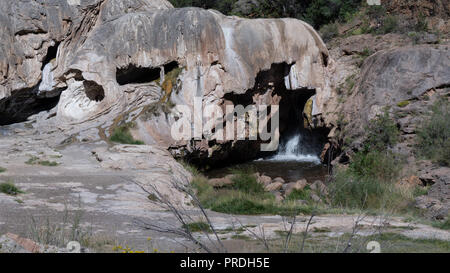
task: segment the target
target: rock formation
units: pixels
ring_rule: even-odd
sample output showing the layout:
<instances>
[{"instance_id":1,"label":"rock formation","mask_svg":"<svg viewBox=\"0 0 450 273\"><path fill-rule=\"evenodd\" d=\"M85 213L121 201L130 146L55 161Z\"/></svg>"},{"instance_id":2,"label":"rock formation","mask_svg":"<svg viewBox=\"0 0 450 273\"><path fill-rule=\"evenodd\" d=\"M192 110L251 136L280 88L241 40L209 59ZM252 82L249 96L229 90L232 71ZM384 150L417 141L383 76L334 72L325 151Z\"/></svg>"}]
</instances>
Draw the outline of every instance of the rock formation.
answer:
<instances>
[{"instance_id":1,"label":"rock formation","mask_svg":"<svg viewBox=\"0 0 450 273\"><path fill-rule=\"evenodd\" d=\"M27 1L2 1L2 39L12 41L6 44L2 56L0 102L1 124L23 121L43 110L49 110L48 115L38 118L39 130L44 133L57 128L65 138L74 136L79 140L105 140L118 125L132 121L137 125L132 131L133 135L147 144L156 144L172 148L173 153L181 154L199 152L199 157L210 157L214 150L219 154L230 153L230 148L241 145L221 143L220 147L211 147L205 140L194 143L174 141L170 134L171 125L178 117L171 105L186 105L193 108L195 96L201 97L203 106L214 104L223 107L240 96L256 104L279 102L283 95L288 102L291 96L314 96L313 115L320 114L330 93L327 70L328 62L328 51L317 33L306 23L293 19L251 20L225 16L215 11L193 8L175 9L166 1L135 0L121 1L115 0L93 1L60 1L55 3ZM24 11L20 17L8 15L19 9ZM303 108L300 101L292 100L293 107ZM285 94L275 90L279 85Z\"/></svg>"}]
</instances>

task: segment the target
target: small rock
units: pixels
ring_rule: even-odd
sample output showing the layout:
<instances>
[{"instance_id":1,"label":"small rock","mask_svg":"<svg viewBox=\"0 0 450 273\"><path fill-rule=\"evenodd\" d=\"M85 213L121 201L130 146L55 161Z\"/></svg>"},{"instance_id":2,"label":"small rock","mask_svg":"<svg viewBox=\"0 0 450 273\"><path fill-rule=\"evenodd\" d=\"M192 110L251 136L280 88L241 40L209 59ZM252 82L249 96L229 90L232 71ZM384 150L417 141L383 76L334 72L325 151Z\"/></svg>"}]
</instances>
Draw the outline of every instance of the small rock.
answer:
<instances>
[{"instance_id":1,"label":"small rock","mask_svg":"<svg viewBox=\"0 0 450 273\"><path fill-rule=\"evenodd\" d=\"M275 182L279 182L283 184L286 183L284 179L280 177L277 177L273 179L274 184Z\"/></svg>"},{"instance_id":2,"label":"small rock","mask_svg":"<svg viewBox=\"0 0 450 273\"><path fill-rule=\"evenodd\" d=\"M311 189L321 195L328 195L328 190L327 186L322 182L323 181L317 180L310 186Z\"/></svg>"},{"instance_id":3,"label":"small rock","mask_svg":"<svg viewBox=\"0 0 450 273\"><path fill-rule=\"evenodd\" d=\"M217 178L208 180L208 184L216 188L220 188L225 187L225 186L234 184L233 179L232 181L233 175L228 175L222 178Z\"/></svg>"},{"instance_id":4,"label":"small rock","mask_svg":"<svg viewBox=\"0 0 450 273\"><path fill-rule=\"evenodd\" d=\"M419 186L423 186L423 184L420 178L416 176L410 176L409 178L405 178L401 180L397 183L397 187L408 189L414 188Z\"/></svg>"},{"instance_id":5,"label":"small rock","mask_svg":"<svg viewBox=\"0 0 450 273\"><path fill-rule=\"evenodd\" d=\"M275 196L276 203L277 202L281 203L284 199L284 198L280 192L278 191L274 192L273 191L273 195Z\"/></svg>"},{"instance_id":6,"label":"small rock","mask_svg":"<svg viewBox=\"0 0 450 273\"><path fill-rule=\"evenodd\" d=\"M304 200L299 200L301 199L297 200L294 201L296 205L301 206L308 205L308 202Z\"/></svg>"},{"instance_id":7,"label":"small rock","mask_svg":"<svg viewBox=\"0 0 450 273\"><path fill-rule=\"evenodd\" d=\"M278 190L282 189L283 183L279 182L276 182L272 183L265 187L265 191L269 192L280 191Z\"/></svg>"},{"instance_id":8,"label":"small rock","mask_svg":"<svg viewBox=\"0 0 450 273\"><path fill-rule=\"evenodd\" d=\"M293 192L294 190L298 190L300 191L304 189L306 187L307 183L306 179L301 179L303 180L298 180L297 182L287 183L289 184L284 184L283 186L285 193L286 197L287 196Z\"/></svg>"},{"instance_id":9,"label":"small rock","mask_svg":"<svg viewBox=\"0 0 450 273\"><path fill-rule=\"evenodd\" d=\"M271 184L272 183L272 179L268 176L263 175L258 178L258 182L263 185L265 186L263 187L265 187Z\"/></svg>"},{"instance_id":10,"label":"small rock","mask_svg":"<svg viewBox=\"0 0 450 273\"><path fill-rule=\"evenodd\" d=\"M310 197L311 197L311 198L314 202L321 203L322 201L322 199L316 194L312 193Z\"/></svg>"},{"instance_id":11,"label":"small rock","mask_svg":"<svg viewBox=\"0 0 450 273\"><path fill-rule=\"evenodd\" d=\"M431 219L438 220L442 220L447 218L449 213L449 209L444 206L441 201L438 200L434 198L427 196L420 196L415 199L415 207L424 210L425 214L425 216Z\"/></svg>"}]
</instances>

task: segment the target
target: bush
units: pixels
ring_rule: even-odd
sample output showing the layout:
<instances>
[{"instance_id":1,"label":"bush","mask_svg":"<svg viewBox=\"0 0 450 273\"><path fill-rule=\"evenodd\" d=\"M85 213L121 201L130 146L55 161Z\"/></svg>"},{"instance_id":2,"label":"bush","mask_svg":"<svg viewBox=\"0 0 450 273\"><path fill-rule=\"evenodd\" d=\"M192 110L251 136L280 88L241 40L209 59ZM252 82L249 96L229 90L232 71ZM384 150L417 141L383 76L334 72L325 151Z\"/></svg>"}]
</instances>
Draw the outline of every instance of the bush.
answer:
<instances>
[{"instance_id":1,"label":"bush","mask_svg":"<svg viewBox=\"0 0 450 273\"><path fill-rule=\"evenodd\" d=\"M389 114L386 110L383 115L378 115L376 119L371 120L367 128L368 133L368 137L364 144L364 148L365 152L376 150L377 151L383 151L394 146L394 145L398 143L400 132L398 128L396 123L391 119Z\"/></svg>"},{"instance_id":2,"label":"bush","mask_svg":"<svg viewBox=\"0 0 450 273\"><path fill-rule=\"evenodd\" d=\"M434 227L444 230L450 230L450 219L448 219L442 222L439 222L433 223L433 227Z\"/></svg>"},{"instance_id":3,"label":"bush","mask_svg":"<svg viewBox=\"0 0 450 273\"><path fill-rule=\"evenodd\" d=\"M6 168L4 168L0 167L0 173L2 173L6 171Z\"/></svg>"},{"instance_id":4,"label":"bush","mask_svg":"<svg viewBox=\"0 0 450 273\"><path fill-rule=\"evenodd\" d=\"M432 114L417 131L417 140L416 151L419 156L422 156L444 166L450 166L450 107L447 100L445 99L436 102L432 107Z\"/></svg>"},{"instance_id":5,"label":"bush","mask_svg":"<svg viewBox=\"0 0 450 273\"><path fill-rule=\"evenodd\" d=\"M60 164L57 162L45 160L41 160L39 157L33 156L31 156L25 163L29 165L38 165L54 167L54 166L58 166Z\"/></svg>"},{"instance_id":6,"label":"bush","mask_svg":"<svg viewBox=\"0 0 450 273\"><path fill-rule=\"evenodd\" d=\"M212 210L218 212L230 214L245 215L260 215L264 214L271 215L289 215L287 216L298 215L299 213L310 214L317 209L310 206L300 206L293 203L289 203L278 204L270 194L266 194L263 196L254 196L249 194L245 194L237 192L229 192L225 194L217 196L207 206Z\"/></svg>"},{"instance_id":7,"label":"bush","mask_svg":"<svg viewBox=\"0 0 450 273\"><path fill-rule=\"evenodd\" d=\"M334 38L338 36L339 32L338 31L338 24L336 23L332 23L322 26L319 31L321 35L324 42L327 42Z\"/></svg>"},{"instance_id":8,"label":"bush","mask_svg":"<svg viewBox=\"0 0 450 273\"><path fill-rule=\"evenodd\" d=\"M366 153L362 152L356 153L349 167L350 171L358 177L365 177L384 182L392 182L398 175L400 170L399 167L401 160L395 157L397 156L389 151L380 151L374 150Z\"/></svg>"},{"instance_id":9,"label":"bush","mask_svg":"<svg viewBox=\"0 0 450 273\"><path fill-rule=\"evenodd\" d=\"M11 182L0 183L0 192L4 193L5 194L12 195L14 196L20 193L23 193L23 191L22 191L18 188Z\"/></svg>"},{"instance_id":10,"label":"bush","mask_svg":"<svg viewBox=\"0 0 450 273\"><path fill-rule=\"evenodd\" d=\"M139 145L143 145L145 143L139 140L135 140L129 131L134 126L132 123L128 123L114 129L113 133L110 138L111 141L114 142L125 144Z\"/></svg>"},{"instance_id":11,"label":"bush","mask_svg":"<svg viewBox=\"0 0 450 273\"><path fill-rule=\"evenodd\" d=\"M360 5L361 1L355 0L312 0L306 9L304 15L304 19L310 23L317 28L323 25L333 21L338 20L344 21L351 16L348 15L356 12Z\"/></svg>"},{"instance_id":12,"label":"bush","mask_svg":"<svg viewBox=\"0 0 450 273\"><path fill-rule=\"evenodd\" d=\"M407 101L402 101L397 104L398 107L403 108L409 105L410 103L410 101L406 100Z\"/></svg>"},{"instance_id":13,"label":"bush","mask_svg":"<svg viewBox=\"0 0 450 273\"><path fill-rule=\"evenodd\" d=\"M253 169L249 168L237 168L232 170L233 175L232 181L234 182L232 186L233 189L242 192L247 193L260 194L264 193L264 187L259 183L258 182Z\"/></svg>"},{"instance_id":14,"label":"bush","mask_svg":"<svg viewBox=\"0 0 450 273\"><path fill-rule=\"evenodd\" d=\"M190 231L191 232L205 232L209 233L212 231L210 226L208 223L204 222L195 222L191 223L185 224L184 223L183 228Z\"/></svg>"},{"instance_id":15,"label":"bush","mask_svg":"<svg viewBox=\"0 0 450 273\"><path fill-rule=\"evenodd\" d=\"M289 201L302 200L310 202L311 200L311 190L308 185L302 190L297 190L297 189L293 191L287 196L286 200Z\"/></svg>"},{"instance_id":16,"label":"bush","mask_svg":"<svg viewBox=\"0 0 450 273\"><path fill-rule=\"evenodd\" d=\"M378 34L385 34L392 33L396 31L398 26L398 21L396 17L391 15L392 16L386 16L383 21L382 25L378 31Z\"/></svg>"},{"instance_id":17,"label":"bush","mask_svg":"<svg viewBox=\"0 0 450 273\"><path fill-rule=\"evenodd\" d=\"M388 149L397 143L400 134L396 124L390 117L387 111L382 115L379 115L376 119L372 120L367 128L368 136L363 145L363 149L354 155L350 164L346 170L338 169L334 178L334 182L330 186L330 190L333 204L344 207L362 209L378 209L387 208L398 211L406 207L412 198L412 192L406 191L402 191L395 186L395 182L399 175L403 162L403 158Z\"/></svg>"},{"instance_id":18,"label":"bush","mask_svg":"<svg viewBox=\"0 0 450 273\"><path fill-rule=\"evenodd\" d=\"M403 192L392 183L387 182L368 176L367 177L359 176L350 169L346 170L338 170L334 183L331 184L330 191L332 198L332 204L336 206L359 209L370 209L374 210L381 209L388 209L392 211L400 211L407 207L411 199L411 194L407 192Z\"/></svg>"}]
</instances>

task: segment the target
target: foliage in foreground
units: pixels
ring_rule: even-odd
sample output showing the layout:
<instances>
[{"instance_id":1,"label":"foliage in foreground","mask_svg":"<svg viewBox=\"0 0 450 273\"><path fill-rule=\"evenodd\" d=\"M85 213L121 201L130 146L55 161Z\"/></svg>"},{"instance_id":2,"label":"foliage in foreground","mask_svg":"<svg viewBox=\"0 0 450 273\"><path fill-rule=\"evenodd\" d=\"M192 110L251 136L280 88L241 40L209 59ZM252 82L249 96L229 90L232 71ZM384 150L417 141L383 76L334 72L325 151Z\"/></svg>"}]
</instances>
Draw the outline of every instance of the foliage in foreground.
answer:
<instances>
[{"instance_id":1,"label":"foliage in foreground","mask_svg":"<svg viewBox=\"0 0 450 273\"><path fill-rule=\"evenodd\" d=\"M0 192L4 193L5 194L12 195L14 196L18 194L23 193L18 187L13 184L15 183L9 182L5 182L0 184Z\"/></svg>"},{"instance_id":2,"label":"foliage in foreground","mask_svg":"<svg viewBox=\"0 0 450 273\"><path fill-rule=\"evenodd\" d=\"M367 129L368 133L368 137L363 144L363 149L354 155L350 164L346 169L342 168L337 170L331 187L332 205L351 208L368 209L388 209L394 211L402 210L408 206L413 197L413 192L396 187L395 183L399 176L403 161L401 157L390 150L397 142L399 137L399 130L396 125L387 112L385 112L370 123Z\"/></svg>"},{"instance_id":3,"label":"foliage in foreground","mask_svg":"<svg viewBox=\"0 0 450 273\"><path fill-rule=\"evenodd\" d=\"M416 149L419 156L422 156L444 166L450 166L450 106L446 98L436 102L432 107L432 115L426 120L418 131L417 136L418 137Z\"/></svg>"},{"instance_id":4,"label":"foliage in foreground","mask_svg":"<svg viewBox=\"0 0 450 273\"><path fill-rule=\"evenodd\" d=\"M192 232L205 232L210 233L211 231L210 225L208 223L204 222L195 222L191 223L183 225L183 228L188 229Z\"/></svg>"},{"instance_id":5,"label":"foliage in foreground","mask_svg":"<svg viewBox=\"0 0 450 273\"><path fill-rule=\"evenodd\" d=\"M448 217L448 219L442 222L439 222L433 223L433 227L434 227L445 230L450 230L450 220Z\"/></svg>"},{"instance_id":6,"label":"foliage in foreground","mask_svg":"<svg viewBox=\"0 0 450 273\"><path fill-rule=\"evenodd\" d=\"M31 156L25 163L29 165L41 165L43 166L54 167L59 165L59 163L54 161L42 160L38 157L34 156Z\"/></svg>"},{"instance_id":7,"label":"foliage in foreground","mask_svg":"<svg viewBox=\"0 0 450 273\"><path fill-rule=\"evenodd\" d=\"M272 194L265 192L263 188L256 180L251 170L245 169L237 169L232 171L235 175L234 179L234 185L223 189L215 189L208 183L208 179L196 171L193 178L192 184L196 191L198 197L203 206L217 212L242 215L260 215L264 214L281 215L296 215L301 213L310 214L319 209L310 205L298 205L293 198L282 203L278 203Z\"/></svg>"},{"instance_id":8,"label":"foliage in foreground","mask_svg":"<svg viewBox=\"0 0 450 273\"><path fill-rule=\"evenodd\" d=\"M114 129L114 130L110 138L111 141L123 144L142 145L145 143L143 141L137 140L134 139L129 130L133 127L133 123L128 123Z\"/></svg>"}]
</instances>

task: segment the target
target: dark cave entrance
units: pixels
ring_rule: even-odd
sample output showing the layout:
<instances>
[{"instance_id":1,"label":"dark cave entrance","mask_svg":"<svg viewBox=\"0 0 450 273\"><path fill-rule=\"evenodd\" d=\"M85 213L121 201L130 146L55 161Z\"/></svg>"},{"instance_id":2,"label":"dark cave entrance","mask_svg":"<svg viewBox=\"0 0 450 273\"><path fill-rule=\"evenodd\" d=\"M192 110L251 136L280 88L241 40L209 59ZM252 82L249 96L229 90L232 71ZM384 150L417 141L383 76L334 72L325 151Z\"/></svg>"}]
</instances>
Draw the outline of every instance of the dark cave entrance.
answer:
<instances>
[{"instance_id":1,"label":"dark cave entrance","mask_svg":"<svg viewBox=\"0 0 450 273\"><path fill-rule=\"evenodd\" d=\"M47 111L52 109L57 106L60 97L59 95L54 97L49 98L37 97L38 87L39 85L36 87L18 90L13 92L11 96L7 98L0 100L0 126L23 122L27 121L30 116L37 114L43 111Z\"/></svg>"},{"instance_id":2,"label":"dark cave entrance","mask_svg":"<svg viewBox=\"0 0 450 273\"><path fill-rule=\"evenodd\" d=\"M18 90L14 90L11 92L11 96L0 100L0 126L8 125L27 121L29 117L44 111L48 111L56 107L59 101L61 93L65 88L56 89L51 92L48 92L44 95L39 95L39 87L42 81L42 78L38 83L38 84L30 88L25 88ZM47 49L47 53L42 62L41 73L45 66L57 57L58 48L61 42L55 42L55 44Z\"/></svg>"},{"instance_id":3,"label":"dark cave entrance","mask_svg":"<svg viewBox=\"0 0 450 273\"><path fill-rule=\"evenodd\" d=\"M124 68L116 68L116 79L119 85L135 84L139 84L150 83L157 80L161 79L161 67L141 67L131 64ZM166 75L175 69L179 68L179 62L173 61L161 66L164 70L164 74Z\"/></svg>"}]
</instances>

